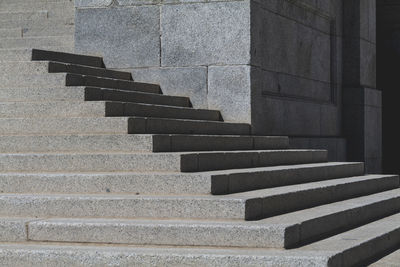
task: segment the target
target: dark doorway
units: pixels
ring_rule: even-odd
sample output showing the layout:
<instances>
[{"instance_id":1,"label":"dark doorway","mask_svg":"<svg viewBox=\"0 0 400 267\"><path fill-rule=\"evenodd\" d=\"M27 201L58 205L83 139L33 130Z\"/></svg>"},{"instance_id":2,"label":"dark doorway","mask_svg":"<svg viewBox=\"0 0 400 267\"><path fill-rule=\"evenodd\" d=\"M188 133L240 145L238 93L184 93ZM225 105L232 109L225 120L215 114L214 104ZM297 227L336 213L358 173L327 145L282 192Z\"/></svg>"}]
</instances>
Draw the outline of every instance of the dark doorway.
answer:
<instances>
[{"instance_id":1,"label":"dark doorway","mask_svg":"<svg viewBox=\"0 0 400 267\"><path fill-rule=\"evenodd\" d=\"M400 65L400 1L378 1L377 2L377 88L382 90L383 118L383 169L384 173L400 173L400 156L399 158L400 147Z\"/></svg>"}]
</instances>

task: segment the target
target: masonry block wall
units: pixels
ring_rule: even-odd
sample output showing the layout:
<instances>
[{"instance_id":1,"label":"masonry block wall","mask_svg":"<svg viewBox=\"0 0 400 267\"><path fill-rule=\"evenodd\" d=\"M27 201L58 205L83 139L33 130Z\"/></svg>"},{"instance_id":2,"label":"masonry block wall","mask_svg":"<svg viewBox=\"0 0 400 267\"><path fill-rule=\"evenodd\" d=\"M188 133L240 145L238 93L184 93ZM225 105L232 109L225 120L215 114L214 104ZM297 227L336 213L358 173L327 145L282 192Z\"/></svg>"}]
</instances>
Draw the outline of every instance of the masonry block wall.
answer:
<instances>
[{"instance_id":1,"label":"masonry block wall","mask_svg":"<svg viewBox=\"0 0 400 267\"><path fill-rule=\"evenodd\" d=\"M131 71L136 81L158 82L166 94L190 96L195 107L221 110L225 121L252 123L253 134L282 135L292 136L292 142L298 147L330 148L330 160L346 160L346 137L352 134L341 127L346 125L343 116L343 68L357 67L361 78L371 80L368 87L373 89L373 62L364 62L353 64L360 56L348 59L352 64L343 63L345 45L355 46L350 42L344 42L344 19L344 0L222 0L76 0L76 52L104 55L107 67ZM371 53L371 47L360 45L360 53ZM359 68L364 63L370 64L368 68Z\"/></svg>"}]
</instances>

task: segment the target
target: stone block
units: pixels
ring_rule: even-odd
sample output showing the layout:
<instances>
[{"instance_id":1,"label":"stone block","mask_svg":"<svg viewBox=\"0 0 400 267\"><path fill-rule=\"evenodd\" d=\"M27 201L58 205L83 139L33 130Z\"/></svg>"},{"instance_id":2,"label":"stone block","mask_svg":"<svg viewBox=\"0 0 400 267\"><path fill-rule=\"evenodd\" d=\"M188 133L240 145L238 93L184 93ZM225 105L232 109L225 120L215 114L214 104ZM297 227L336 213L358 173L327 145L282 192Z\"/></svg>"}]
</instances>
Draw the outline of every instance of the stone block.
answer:
<instances>
[{"instance_id":1,"label":"stone block","mask_svg":"<svg viewBox=\"0 0 400 267\"><path fill-rule=\"evenodd\" d=\"M163 5L161 12L161 58L162 66L190 66L224 64L248 64L250 61L250 4L248 0L246 1L222 2L210 2L203 4L199 3L175 5Z\"/></svg>"},{"instance_id":2,"label":"stone block","mask_svg":"<svg viewBox=\"0 0 400 267\"><path fill-rule=\"evenodd\" d=\"M246 122L251 122L251 87L250 72L251 66L213 66L208 68L208 103L210 109L214 109L221 110L223 119L227 121Z\"/></svg>"},{"instance_id":3,"label":"stone block","mask_svg":"<svg viewBox=\"0 0 400 267\"><path fill-rule=\"evenodd\" d=\"M187 68L139 68L130 70L135 81L144 82L154 82L160 85L163 93L167 95L184 96L189 97L194 107L199 108L208 108L207 97L207 67L189 67Z\"/></svg>"},{"instance_id":4,"label":"stone block","mask_svg":"<svg viewBox=\"0 0 400 267\"><path fill-rule=\"evenodd\" d=\"M127 68L151 66L159 66L160 62L160 27L159 6L139 6L135 7L111 8L76 9L75 50L80 53L97 54L104 56L105 65L109 68Z\"/></svg>"}]
</instances>

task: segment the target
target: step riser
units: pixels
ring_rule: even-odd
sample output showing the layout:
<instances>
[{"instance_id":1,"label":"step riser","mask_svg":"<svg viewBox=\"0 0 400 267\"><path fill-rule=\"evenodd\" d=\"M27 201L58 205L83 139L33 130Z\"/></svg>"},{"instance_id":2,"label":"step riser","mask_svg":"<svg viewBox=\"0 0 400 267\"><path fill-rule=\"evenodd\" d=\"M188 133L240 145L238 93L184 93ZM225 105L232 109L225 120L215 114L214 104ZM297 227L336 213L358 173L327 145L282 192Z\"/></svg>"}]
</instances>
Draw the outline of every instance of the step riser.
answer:
<instances>
[{"instance_id":1,"label":"step riser","mask_svg":"<svg viewBox=\"0 0 400 267\"><path fill-rule=\"evenodd\" d=\"M311 190L299 191L294 193L281 195L248 200L246 204L246 220L254 220L261 219L294 211L309 208L334 202L348 199L365 195L377 193L397 188L399 187L399 176L390 176L388 177L380 178L342 184Z\"/></svg>"},{"instance_id":2,"label":"step riser","mask_svg":"<svg viewBox=\"0 0 400 267\"><path fill-rule=\"evenodd\" d=\"M104 69L98 69L85 67L77 65L72 65L60 63L53 62L49 62L48 68L50 73L61 73L59 72L71 73L101 77L117 79L128 80L132 80L131 73L127 72L123 72Z\"/></svg>"},{"instance_id":3,"label":"step riser","mask_svg":"<svg viewBox=\"0 0 400 267\"><path fill-rule=\"evenodd\" d=\"M0 49L7 49L11 48L16 49L20 49L36 47L74 47L74 36L72 35L70 36L62 36L50 37L22 38L6 38L1 40L0 45Z\"/></svg>"},{"instance_id":4,"label":"step riser","mask_svg":"<svg viewBox=\"0 0 400 267\"><path fill-rule=\"evenodd\" d=\"M400 210L400 197L394 199L380 202L369 206L358 208L338 214L334 214L326 218L321 218L301 225L301 230L295 226L287 227L283 225L241 224L224 223L204 224L193 222L192 224L176 222L156 224L149 222L136 223L124 222L115 223L111 222L90 222L86 223L78 220L72 221L40 221L29 223L29 239L35 241L73 242L86 243L103 243L145 245L211 246L234 247L273 248L283 248L287 239L286 246L295 245L288 242L296 239L300 232L300 237L310 238L310 234L317 234L312 229L319 231L328 236L338 230L348 229L392 214Z\"/></svg>"},{"instance_id":5,"label":"step riser","mask_svg":"<svg viewBox=\"0 0 400 267\"><path fill-rule=\"evenodd\" d=\"M104 67L103 59L100 57L89 56L83 55L71 54L59 52L49 51L34 49L31 52L31 57L33 61L38 61L42 60L49 61L53 61L66 63L75 64L100 68Z\"/></svg>"},{"instance_id":6,"label":"step riser","mask_svg":"<svg viewBox=\"0 0 400 267\"><path fill-rule=\"evenodd\" d=\"M115 152L131 152L135 151L146 152L171 152L194 151L214 151L251 150L288 149L288 139L284 137L280 138L258 137L253 137L195 136L180 136L158 135L154 136L148 135L96 135L92 136L84 135L62 135L60 136L0 136L0 151L10 153L33 152L102 152L106 151Z\"/></svg>"},{"instance_id":7,"label":"step riser","mask_svg":"<svg viewBox=\"0 0 400 267\"><path fill-rule=\"evenodd\" d=\"M67 74L65 84L67 86L87 86L104 88L125 90L132 91L150 93L157 94L161 94L161 90L159 85L153 84L137 83L137 82L121 80L117 80L104 78L100 78L91 76L85 76L74 74ZM51 76L56 74L50 74Z\"/></svg>"},{"instance_id":8,"label":"step riser","mask_svg":"<svg viewBox=\"0 0 400 267\"><path fill-rule=\"evenodd\" d=\"M208 153L189 155L185 155L182 159L181 172L193 172L215 170L237 169L244 168L251 168L273 166L279 165L300 164L306 163L327 162L327 151L276 151L262 152L232 153L222 153L206 154Z\"/></svg>"},{"instance_id":9,"label":"step riser","mask_svg":"<svg viewBox=\"0 0 400 267\"><path fill-rule=\"evenodd\" d=\"M255 153L251 152L241 153L232 153L180 154L163 153L147 154L80 154L0 154L0 168L3 172L24 171L51 171L124 171L175 171L192 172L243 168L262 167L276 165L297 163L321 162L326 161L327 156L325 152L293 151L271 151Z\"/></svg>"},{"instance_id":10,"label":"step riser","mask_svg":"<svg viewBox=\"0 0 400 267\"><path fill-rule=\"evenodd\" d=\"M246 124L232 123L226 123L206 121L177 120L151 118L133 118L129 120L129 133L132 134L194 134L217 135L250 135L251 133L250 125Z\"/></svg>"},{"instance_id":11,"label":"step riser","mask_svg":"<svg viewBox=\"0 0 400 267\"><path fill-rule=\"evenodd\" d=\"M360 176L364 174L364 164L354 164L350 165L342 165L330 166L312 167L284 168L284 167L269 171L254 171L250 173L242 172L217 175L212 176L212 194L217 195L228 194L275 187L319 181L345 177Z\"/></svg>"}]
</instances>

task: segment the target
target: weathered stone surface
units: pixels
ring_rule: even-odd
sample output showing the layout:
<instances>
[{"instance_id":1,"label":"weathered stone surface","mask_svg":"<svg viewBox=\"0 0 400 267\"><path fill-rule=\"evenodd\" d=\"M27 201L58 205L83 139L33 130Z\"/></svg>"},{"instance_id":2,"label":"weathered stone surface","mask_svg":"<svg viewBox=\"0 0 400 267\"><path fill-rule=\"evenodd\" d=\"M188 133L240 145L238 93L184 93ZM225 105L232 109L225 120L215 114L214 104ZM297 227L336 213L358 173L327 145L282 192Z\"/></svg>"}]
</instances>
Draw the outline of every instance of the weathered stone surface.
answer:
<instances>
[{"instance_id":1,"label":"weathered stone surface","mask_svg":"<svg viewBox=\"0 0 400 267\"><path fill-rule=\"evenodd\" d=\"M160 62L159 57L160 57L159 6L141 6L140 7L116 8L77 9L76 14L75 48L77 52L83 53L98 54L104 56L106 66L110 68L126 68L150 66L159 66Z\"/></svg>"},{"instance_id":2,"label":"weathered stone surface","mask_svg":"<svg viewBox=\"0 0 400 267\"><path fill-rule=\"evenodd\" d=\"M161 11L161 30L162 34L161 39L161 60L162 66L190 66L224 64L247 64L250 60L250 5L249 1L241 1L237 2L211 2L204 4L164 5Z\"/></svg>"}]
</instances>

